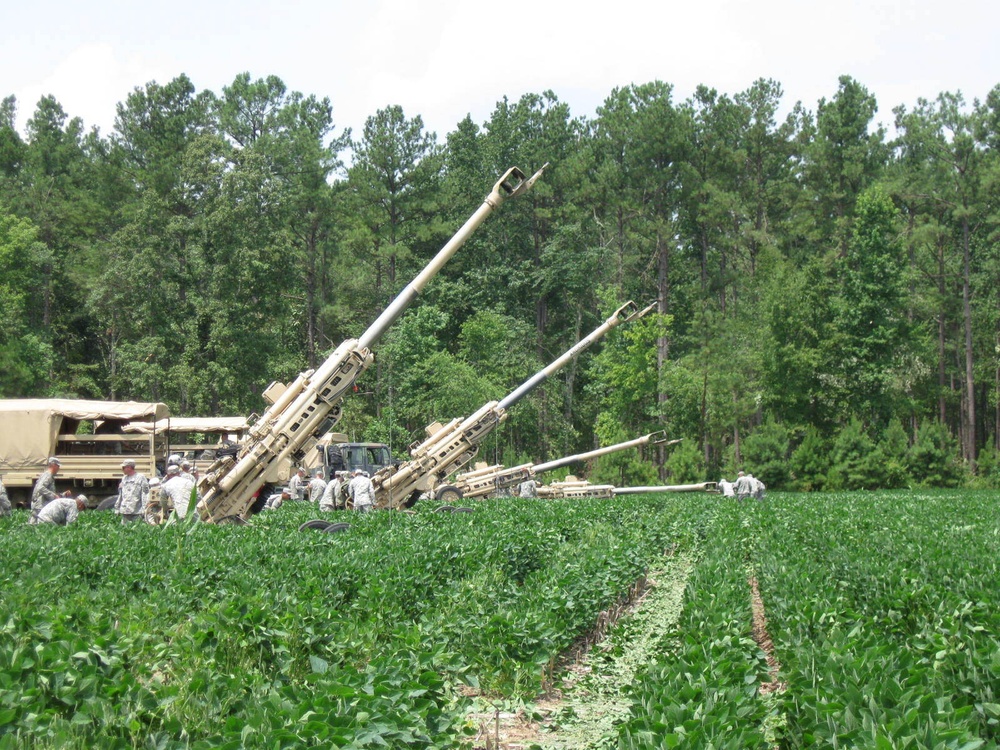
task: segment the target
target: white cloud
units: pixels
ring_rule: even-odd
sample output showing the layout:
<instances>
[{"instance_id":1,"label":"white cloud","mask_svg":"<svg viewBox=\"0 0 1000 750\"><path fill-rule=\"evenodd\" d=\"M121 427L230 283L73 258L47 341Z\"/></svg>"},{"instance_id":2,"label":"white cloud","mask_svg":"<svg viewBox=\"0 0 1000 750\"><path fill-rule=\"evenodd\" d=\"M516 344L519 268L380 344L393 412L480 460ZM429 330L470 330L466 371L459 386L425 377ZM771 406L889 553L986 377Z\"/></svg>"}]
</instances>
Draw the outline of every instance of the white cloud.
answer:
<instances>
[{"instance_id":1,"label":"white cloud","mask_svg":"<svg viewBox=\"0 0 1000 750\"><path fill-rule=\"evenodd\" d=\"M18 126L22 131L41 97L53 95L70 118L81 117L87 130L96 125L106 137L113 127L117 103L124 100L133 89L154 80L169 80L174 74L168 73L169 65L138 57L122 59L109 43L96 43L79 46L57 61L36 79L27 81L13 91L18 100Z\"/></svg>"}]
</instances>

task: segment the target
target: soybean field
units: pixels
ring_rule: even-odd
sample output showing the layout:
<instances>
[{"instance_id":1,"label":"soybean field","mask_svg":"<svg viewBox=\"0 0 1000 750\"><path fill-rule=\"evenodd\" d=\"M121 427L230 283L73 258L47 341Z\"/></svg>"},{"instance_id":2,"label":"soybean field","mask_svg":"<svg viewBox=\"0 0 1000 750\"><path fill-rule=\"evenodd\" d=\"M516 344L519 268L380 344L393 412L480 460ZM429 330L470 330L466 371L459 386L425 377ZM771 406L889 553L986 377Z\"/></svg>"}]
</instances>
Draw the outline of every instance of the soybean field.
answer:
<instances>
[{"instance_id":1,"label":"soybean field","mask_svg":"<svg viewBox=\"0 0 1000 750\"><path fill-rule=\"evenodd\" d=\"M471 512L434 512L435 503L418 503L415 513L339 514L351 527L334 534L298 527L317 513L305 502L256 516L249 526L122 526L110 512L87 512L71 527L31 527L23 510L0 520L0 748L664 748L995 748L1000 737L1000 618L997 552L1000 518L994 494L968 491L774 494L761 502L738 503L707 494L629 496L606 500L494 500L475 503Z\"/></svg>"}]
</instances>

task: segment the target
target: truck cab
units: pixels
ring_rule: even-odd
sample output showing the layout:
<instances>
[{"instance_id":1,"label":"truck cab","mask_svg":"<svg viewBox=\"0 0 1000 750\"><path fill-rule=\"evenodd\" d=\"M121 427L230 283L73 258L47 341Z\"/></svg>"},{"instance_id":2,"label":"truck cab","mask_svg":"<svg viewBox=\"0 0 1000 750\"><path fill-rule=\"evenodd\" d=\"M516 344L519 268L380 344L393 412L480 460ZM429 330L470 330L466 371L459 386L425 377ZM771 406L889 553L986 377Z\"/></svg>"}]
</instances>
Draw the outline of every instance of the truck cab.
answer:
<instances>
[{"instance_id":1,"label":"truck cab","mask_svg":"<svg viewBox=\"0 0 1000 750\"><path fill-rule=\"evenodd\" d=\"M316 442L315 452L306 463L306 468L311 469L323 468L328 479L337 471L351 471L359 469L372 474L387 466L397 466L401 461L392 457L389 447L383 443L363 442L350 442L347 435L342 433L329 433Z\"/></svg>"}]
</instances>

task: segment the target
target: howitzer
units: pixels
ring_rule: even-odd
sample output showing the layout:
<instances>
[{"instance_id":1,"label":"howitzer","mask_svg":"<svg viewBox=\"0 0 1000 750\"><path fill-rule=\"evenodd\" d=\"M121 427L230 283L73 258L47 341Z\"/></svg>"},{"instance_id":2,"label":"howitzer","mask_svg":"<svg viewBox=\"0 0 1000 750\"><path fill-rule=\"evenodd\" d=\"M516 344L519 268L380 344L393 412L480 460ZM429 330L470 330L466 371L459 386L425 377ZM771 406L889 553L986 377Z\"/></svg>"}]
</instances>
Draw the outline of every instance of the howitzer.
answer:
<instances>
[{"instance_id":1,"label":"howitzer","mask_svg":"<svg viewBox=\"0 0 1000 750\"><path fill-rule=\"evenodd\" d=\"M452 485L442 484L448 476L464 466L475 457L483 440L500 424L507 420L508 410L552 374L558 371L581 352L617 325L642 317L653 308L655 304L640 310L631 300L617 310L600 326L553 362L530 378L500 401L491 401L467 418L453 420L444 426L436 422L426 428L428 438L410 447L411 460L397 466L383 468L372 477L376 508L399 508L411 506L422 493L433 491L437 500L454 501L462 497L461 491Z\"/></svg>"},{"instance_id":2,"label":"howitzer","mask_svg":"<svg viewBox=\"0 0 1000 750\"><path fill-rule=\"evenodd\" d=\"M457 475L453 484L460 490L465 498L483 497L507 490L539 474L576 462L583 461L635 447L650 445L662 445L667 446L679 443L680 439L667 441L665 433L661 431L648 434L642 437L616 444L538 464L524 464L514 467L506 468L501 465L485 467Z\"/></svg>"},{"instance_id":3,"label":"howitzer","mask_svg":"<svg viewBox=\"0 0 1000 750\"><path fill-rule=\"evenodd\" d=\"M537 488L538 497L547 499L560 498L609 498L622 494L647 494L665 492L685 492L698 491L715 492L717 487L716 482L705 482L696 484L676 485L662 485L627 487L615 487L611 485L594 485L569 475L566 480Z\"/></svg>"},{"instance_id":4,"label":"howitzer","mask_svg":"<svg viewBox=\"0 0 1000 750\"><path fill-rule=\"evenodd\" d=\"M360 337L343 341L319 368L302 372L292 384L271 383L263 396L272 404L250 429L240 444L236 455L222 457L212 464L198 482L202 499L198 506L202 520L215 522L246 514L272 465L289 459L298 460L308 442L328 431L340 420L343 397L358 377L373 361L371 347L398 318L480 224L507 199L526 193L545 170L546 164L528 179L518 168L509 169L496 183L479 208L428 264L399 294Z\"/></svg>"}]
</instances>

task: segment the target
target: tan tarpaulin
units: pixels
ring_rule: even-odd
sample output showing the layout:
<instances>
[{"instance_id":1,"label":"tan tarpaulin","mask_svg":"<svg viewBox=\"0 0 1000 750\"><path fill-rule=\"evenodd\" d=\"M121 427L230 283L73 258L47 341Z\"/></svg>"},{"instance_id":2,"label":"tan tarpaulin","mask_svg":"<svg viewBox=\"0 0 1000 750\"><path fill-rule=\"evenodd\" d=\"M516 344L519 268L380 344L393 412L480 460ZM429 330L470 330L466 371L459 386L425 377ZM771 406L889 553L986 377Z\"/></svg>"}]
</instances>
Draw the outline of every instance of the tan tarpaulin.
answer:
<instances>
[{"instance_id":1,"label":"tan tarpaulin","mask_svg":"<svg viewBox=\"0 0 1000 750\"><path fill-rule=\"evenodd\" d=\"M245 417L172 417L168 419L159 420L155 423L147 422L133 422L123 428L125 432L147 434L154 432L161 433L166 431L182 433L237 433L245 431L250 428Z\"/></svg>"},{"instance_id":2,"label":"tan tarpaulin","mask_svg":"<svg viewBox=\"0 0 1000 750\"><path fill-rule=\"evenodd\" d=\"M157 421L170 415L167 406L162 403L122 402L111 402L63 399L12 399L0 401L0 469L10 470L42 465L53 452L63 419L100 421L115 420L119 421L136 419Z\"/></svg>"}]
</instances>

